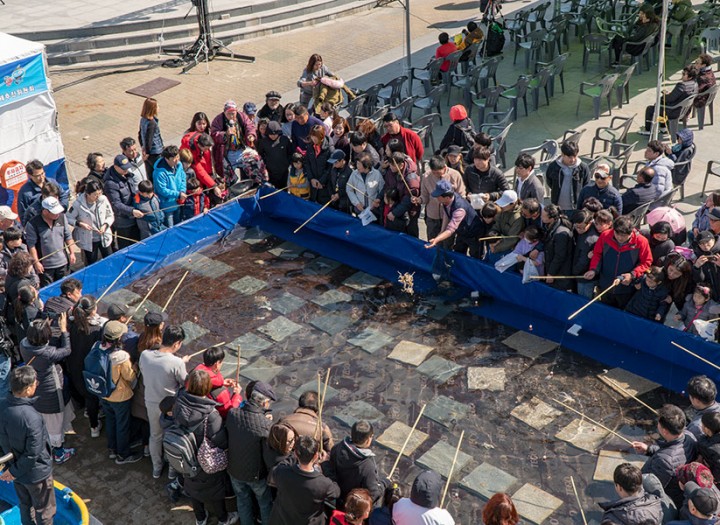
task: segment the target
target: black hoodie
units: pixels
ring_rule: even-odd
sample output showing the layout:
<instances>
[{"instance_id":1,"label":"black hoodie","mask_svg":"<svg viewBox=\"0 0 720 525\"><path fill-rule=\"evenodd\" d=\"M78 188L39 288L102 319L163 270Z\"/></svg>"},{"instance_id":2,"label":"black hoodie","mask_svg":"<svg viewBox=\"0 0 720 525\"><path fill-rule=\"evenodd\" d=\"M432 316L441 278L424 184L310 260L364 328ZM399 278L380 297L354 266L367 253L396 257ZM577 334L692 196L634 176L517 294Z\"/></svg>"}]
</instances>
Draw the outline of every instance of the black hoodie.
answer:
<instances>
[{"instance_id":1,"label":"black hoodie","mask_svg":"<svg viewBox=\"0 0 720 525\"><path fill-rule=\"evenodd\" d=\"M716 265L714 260L708 260L698 268L694 263L692 269L693 281L697 283L705 283L710 287L712 299L717 302L720 301L720 266ZM696 257L704 255L710 257L715 256L720 258L720 243L716 243L709 252L703 252L695 242L693 247Z\"/></svg>"},{"instance_id":2,"label":"black hoodie","mask_svg":"<svg viewBox=\"0 0 720 525\"><path fill-rule=\"evenodd\" d=\"M326 476L338 483L341 491L340 501L344 501L347 494L354 488L364 488L369 491L375 506L380 504L385 488L379 479L374 453L369 449L363 449L356 446L349 437L332 447L329 461L323 464L323 470Z\"/></svg>"},{"instance_id":3,"label":"black hoodie","mask_svg":"<svg viewBox=\"0 0 720 525\"><path fill-rule=\"evenodd\" d=\"M206 436L213 446L223 449L227 449L228 443L226 431L221 417L216 408L219 404L211 399L190 394L185 389L181 389L177 395L173 411L174 422L183 428L192 428L197 426L194 432L198 447ZM197 475L192 478L186 478L184 487L189 496L200 501L210 501L223 500L227 489L225 470L211 475L199 469ZM207 434L203 423L207 418Z\"/></svg>"}]
</instances>

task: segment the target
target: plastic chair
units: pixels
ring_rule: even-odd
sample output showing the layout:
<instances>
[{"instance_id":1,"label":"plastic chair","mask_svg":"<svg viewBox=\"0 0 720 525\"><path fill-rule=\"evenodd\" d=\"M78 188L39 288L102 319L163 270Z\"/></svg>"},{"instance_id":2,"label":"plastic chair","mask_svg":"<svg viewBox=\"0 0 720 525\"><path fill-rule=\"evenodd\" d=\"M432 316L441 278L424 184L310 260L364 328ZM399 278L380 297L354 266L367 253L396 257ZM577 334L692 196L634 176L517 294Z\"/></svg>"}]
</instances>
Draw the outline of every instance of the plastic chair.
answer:
<instances>
[{"instance_id":1,"label":"plastic chair","mask_svg":"<svg viewBox=\"0 0 720 525\"><path fill-rule=\"evenodd\" d=\"M583 36L582 40L583 42L583 58L582 63L583 71L587 70L587 65L591 54L597 54L599 58L599 63L602 63L602 55L605 50L608 54L608 67L610 64L610 59L609 40L605 35L592 33Z\"/></svg>"},{"instance_id":2,"label":"plastic chair","mask_svg":"<svg viewBox=\"0 0 720 525\"><path fill-rule=\"evenodd\" d=\"M445 86L441 85L435 87L426 97L415 100L413 104L413 108L417 108L423 110L425 115L431 114L435 108L440 115L440 102ZM442 125L442 117L440 117L440 122Z\"/></svg>"},{"instance_id":3,"label":"plastic chair","mask_svg":"<svg viewBox=\"0 0 720 525\"><path fill-rule=\"evenodd\" d=\"M402 87L408 79L407 75L402 75L386 83L378 93L378 98L382 100L384 104L399 104L401 100Z\"/></svg>"},{"instance_id":4,"label":"plastic chair","mask_svg":"<svg viewBox=\"0 0 720 525\"><path fill-rule=\"evenodd\" d=\"M683 121L686 127L687 125L687 121L693 106L694 101L697 95L692 95L675 105L666 107L664 111L673 110L680 110L679 116L675 118L669 119L666 125L667 126L670 137L675 137L677 133L679 125L679 121Z\"/></svg>"},{"instance_id":5,"label":"plastic chair","mask_svg":"<svg viewBox=\"0 0 720 525\"><path fill-rule=\"evenodd\" d=\"M436 150L435 145L433 131L435 122L439 120L442 126L442 121L440 113L430 113L432 114L427 114L421 117L412 123L411 128L412 129L417 132L420 128L427 128L427 134L425 138L425 147L432 145L432 151Z\"/></svg>"},{"instance_id":6,"label":"plastic chair","mask_svg":"<svg viewBox=\"0 0 720 525\"><path fill-rule=\"evenodd\" d=\"M655 200L650 203L649 202L648 211L655 209L659 207L669 207L671 204L675 195L680 189L680 187L675 187L666 191L659 197Z\"/></svg>"},{"instance_id":7,"label":"plastic chair","mask_svg":"<svg viewBox=\"0 0 720 525\"><path fill-rule=\"evenodd\" d=\"M591 144L591 156L594 156L594 151L596 142L603 142L603 153L608 149L608 145L612 146L615 142L623 143L627 138L628 133L636 115L628 118L622 117L613 117L609 126L597 128Z\"/></svg>"},{"instance_id":8,"label":"plastic chair","mask_svg":"<svg viewBox=\"0 0 720 525\"><path fill-rule=\"evenodd\" d=\"M444 60L443 58L434 58L423 68L411 68L410 75L409 94L413 95L413 80L420 80L424 87L424 91L427 96L432 90L432 82L436 79L440 79L440 68Z\"/></svg>"},{"instance_id":9,"label":"plastic chair","mask_svg":"<svg viewBox=\"0 0 720 525\"><path fill-rule=\"evenodd\" d=\"M505 168L507 166L506 155L506 144L507 136L514 122L510 122L508 125L501 129L497 127L487 130L491 135L494 148L499 167ZM497 134L493 135L491 131L497 131Z\"/></svg>"},{"instance_id":10,"label":"plastic chair","mask_svg":"<svg viewBox=\"0 0 720 525\"><path fill-rule=\"evenodd\" d=\"M580 83L580 90L576 112L577 117L581 101L583 96L589 97L593 100L594 114L594 119L599 119L601 110L601 102L603 98L607 100L608 110L612 115L611 108L611 99L612 89L618 77L618 74L610 74L602 78L601 81L595 84L586 82Z\"/></svg>"},{"instance_id":11,"label":"plastic chair","mask_svg":"<svg viewBox=\"0 0 720 525\"><path fill-rule=\"evenodd\" d=\"M450 92L453 87L461 89L463 93L463 99L465 107L472 111L472 99L474 92L473 90L477 90L477 86L479 82L479 77L485 67L481 64L470 68L466 75L462 76L458 75L453 75L450 88L448 91L448 105L450 100Z\"/></svg>"},{"instance_id":12,"label":"plastic chair","mask_svg":"<svg viewBox=\"0 0 720 525\"><path fill-rule=\"evenodd\" d=\"M365 103L363 107L363 115L368 116L374 112L375 112L378 107L378 94L380 90L384 87L384 84L380 83L372 86L367 89L363 93L366 99Z\"/></svg>"},{"instance_id":13,"label":"plastic chair","mask_svg":"<svg viewBox=\"0 0 720 525\"><path fill-rule=\"evenodd\" d=\"M501 61L505 58L502 54L485 59L480 65L484 68L479 77L479 86L481 90L489 86L489 80L493 79L493 85L497 86L498 84L496 75Z\"/></svg>"},{"instance_id":14,"label":"plastic chair","mask_svg":"<svg viewBox=\"0 0 720 525\"><path fill-rule=\"evenodd\" d=\"M543 38L542 44L545 50L545 55L549 61L551 60L556 56L555 49L557 49L557 55L562 54L562 43L567 32L567 20L563 17L555 23L549 26L545 38Z\"/></svg>"},{"instance_id":15,"label":"plastic chair","mask_svg":"<svg viewBox=\"0 0 720 525\"><path fill-rule=\"evenodd\" d=\"M478 94L478 98L473 100L470 108L471 112L473 106L478 108L479 116L478 121L480 126L485 122L485 113L487 109L491 109L493 112L497 111L497 107L500 96L504 89L502 86L495 86L495 87L483 89Z\"/></svg>"},{"instance_id":16,"label":"plastic chair","mask_svg":"<svg viewBox=\"0 0 720 525\"><path fill-rule=\"evenodd\" d=\"M475 42L466 48L463 52L462 56L466 56L468 58L465 60L461 60L459 63L462 74L467 74L469 67L470 63L476 64L477 57L481 42Z\"/></svg>"},{"instance_id":17,"label":"plastic chair","mask_svg":"<svg viewBox=\"0 0 720 525\"><path fill-rule=\"evenodd\" d=\"M529 10L525 9L516 12L514 17L509 16L504 18L505 24L505 30L508 34L509 40L517 44L521 37L527 34L528 19L530 14Z\"/></svg>"},{"instance_id":18,"label":"plastic chair","mask_svg":"<svg viewBox=\"0 0 720 525\"><path fill-rule=\"evenodd\" d=\"M510 102L511 106L514 111L513 116L516 121L518 112L518 100L522 98L525 111L525 115L528 116L527 101L527 90L532 78L527 76L521 75L513 86L501 85L505 89L500 96L506 99Z\"/></svg>"},{"instance_id":19,"label":"plastic chair","mask_svg":"<svg viewBox=\"0 0 720 525\"><path fill-rule=\"evenodd\" d=\"M365 95L359 95L353 100L349 102L345 107L345 109L348 113L348 121L351 127L355 128L357 119L361 115L363 111L363 107L365 103L366 99Z\"/></svg>"},{"instance_id":20,"label":"plastic chair","mask_svg":"<svg viewBox=\"0 0 720 525\"><path fill-rule=\"evenodd\" d=\"M714 27L716 28L708 28L703 30L700 36L700 38L702 45L702 51L705 53L715 53L720 52L720 28Z\"/></svg>"},{"instance_id":21,"label":"plastic chair","mask_svg":"<svg viewBox=\"0 0 720 525\"><path fill-rule=\"evenodd\" d=\"M563 94L565 93L564 82L564 69L570 54L569 52L556 56L551 62L536 62L536 68L541 67L553 66L549 84L550 97L553 97L555 92L555 81L556 77L559 77Z\"/></svg>"},{"instance_id":22,"label":"plastic chair","mask_svg":"<svg viewBox=\"0 0 720 525\"><path fill-rule=\"evenodd\" d=\"M701 192L701 196L703 199L707 197L706 196L705 192L708 180L710 176L716 177L720 178L720 161L714 161L712 160L708 162L704 179L703 186Z\"/></svg>"},{"instance_id":23,"label":"plastic chair","mask_svg":"<svg viewBox=\"0 0 720 525\"><path fill-rule=\"evenodd\" d=\"M391 108L390 111L394 113L397 117L400 122L409 122L412 118L412 111L413 105L417 97L412 96L406 98L397 105Z\"/></svg>"},{"instance_id":24,"label":"plastic chair","mask_svg":"<svg viewBox=\"0 0 720 525\"><path fill-rule=\"evenodd\" d=\"M705 111L709 106L710 125L714 125L714 100L717 94L720 89L720 85L717 84L712 86L702 93L697 96L700 97L707 97L704 103L700 106L695 107L696 113L697 111L698 126L701 131L704 127L705 119Z\"/></svg>"},{"instance_id":25,"label":"plastic chair","mask_svg":"<svg viewBox=\"0 0 720 525\"><path fill-rule=\"evenodd\" d=\"M616 95L617 103L619 108L623 108L623 94L628 104L629 102L629 94L630 90L629 86L630 80L638 64L634 63L629 66L616 66L615 69L618 72L619 76L615 84Z\"/></svg>"},{"instance_id":26,"label":"plastic chair","mask_svg":"<svg viewBox=\"0 0 720 525\"><path fill-rule=\"evenodd\" d=\"M546 179L546 173L548 166L560 156L560 147L557 141L553 140L547 140L538 146L529 148L521 149L518 154L527 154L536 159L535 170L539 171L542 176L543 183Z\"/></svg>"},{"instance_id":27,"label":"plastic chair","mask_svg":"<svg viewBox=\"0 0 720 525\"><path fill-rule=\"evenodd\" d=\"M652 203L646 203L636 208L632 211L626 215L633 219L633 224L634 228L638 228L642 225L644 221L649 208Z\"/></svg>"},{"instance_id":28,"label":"plastic chair","mask_svg":"<svg viewBox=\"0 0 720 525\"><path fill-rule=\"evenodd\" d=\"M530 64L538 59L538 54L540 49L547 34L546 29L537 29L529 33L517 43L514 54L513 65L515 65L519 48L525 50L525 67L527 71L531 70Z\"/></svg>"},{"instance_id":29,"label":"plastic chair","mask_svg":"<svg viewBox=\"0 0 720 525\"><path fill-rule=\"evenodd\" d=\"M546 103L549 106L549 90L548 83L554 67L551 65L538 70L536 75L532 79L528 86L531 91L533 106L537 111L539 108L540 89L543 89L545 93Z\"/></svg>"},{"instance_id":30,"label":"plastic chair","mask_svg":"<svg viewBox=\"0 0 720 525\"><path fill-rule=\"evenodd\" d=\"M643 40L638 42L625 41L622 46L620 55L621 59L624 55L628 55L632 57L632 61L639 64L639 67L635 71L640 75L642 72L642 68L640 64L645 57L646 68L649 72L650 68L650 58L649 53L651 48L654 46L657 33L655 33ZM641 46L642 44L643 48L639 54L633 55L626 50L630 46Z\"/></svg>"},{"instance_id":31,"label":"plastic chair","mask_svg":"<svg viewBox=\"0 0 720 525\"><path fill-rule=\"evenodd\" d=\"M687 180L687 178L692 170L692 163L697 152L697 148L695 144L693 144L688 158L680 162L675 162L672 172L672 179L673 183L680 191L681 199L685 199L684 184Z\"/></svg>"},{"instance_id":32,"label":"plastic chair","mask_svg":"<svg viewBox=\"0 0 720 525\"><path fill-rule=\"evenodd\" d=\"M584 127L583 129L579 130L566 130L563 135L563 139L562 142L566 142L569 141L574 142L579 144L580 141L586 130Z\"/></svg>"},{"instance_id":33,"label":"plastic chair","mask_svg":"<svg viewBox=\"0 0 720 525\"><path fill-rule=\"evenodd\" d=\"M491 112L486 114L486 118L484 123L478 127L478 132L483 132L491 135L491 128L499 128L504 129L509 124L513 122L513 116L514 110L511 108L504 112ZM494 119L494 122L490 121Z\"/></svg>"},{"instance_id":34,"label":"plastic chair","mask_svg":"<svg viewBox=\"0 0 720 525\"><path fill-rule=\"evenodd\" d=\"M527 21L531 29L535 30L539 24L541 28L546 28L546 21L545 19L547 10L551 4L550 2L544 2L531 9Z\"/></svg>"},{"instance_id":35,"label":"plastic chair","mask_svg":"<svg viewBox=\"0 0 720 525\"><path fill-rule=\"evenodd\" d=\"M441 75L442 83L445 87L449 94L451 83L452 75L456 72L460 57L461 57L464 51L460 50L452 53L448 55L445 59L449 65L447 71L443 72L441 70ZM449 104L449 97L448 102Z\"/></svg>"}]
</instances>

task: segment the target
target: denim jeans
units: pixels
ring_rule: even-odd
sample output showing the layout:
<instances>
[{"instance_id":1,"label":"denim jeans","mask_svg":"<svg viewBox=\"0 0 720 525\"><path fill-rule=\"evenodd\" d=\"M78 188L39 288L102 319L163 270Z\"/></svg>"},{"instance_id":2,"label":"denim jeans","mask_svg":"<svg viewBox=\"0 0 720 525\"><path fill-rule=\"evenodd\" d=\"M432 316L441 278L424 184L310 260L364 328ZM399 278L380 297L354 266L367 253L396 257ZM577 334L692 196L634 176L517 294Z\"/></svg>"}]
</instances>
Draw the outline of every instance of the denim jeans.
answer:
<instances>
[{"instance_id":1,"label":"denim jeans","mask_svg":"<svg viewBox=\"0 0 720 525\"><path fill-rule=\"evenodd\" d=\"M593 298L594 291L596 283L592 281L585 281L577 280L577 294L586 298L591 299Z\"/></svg>"},{"instance_id":2,"label":"denim jeans","mask_svg":"<svg viewBox=\"0 0 720 525\"><path fill-rule=\"evenodd\" d=\"M112 402L102 399L101 402L105 415L106 431L107 435L108 449L115 451L120 458L127 458L130 454L129 440L130 436L130 429L131 399L123 402Z\"/></svg>"},{"instance_id":3,"label":"denim jeans","mask_svg":"<svg viewBox=\"0 0 720 525\"><path fill-rule=\"evenodd\" d=\"M9 374L11 370L11 359L4 355L0 355L0 400L6 397L9 393Z\"/></svg>"},{"instance_id":4,"label":"denim jeans","mask_svg":"<svg viewBox=\"0 0 720 525\"><path fill-rule=\"evenodd\" d=\"M240 525L254 525L256 522L253 512L253 493L257 501L260 512L261 524L268 525L270 515L272 508L272 499L270 490L265 479L256 481L247 482L238 480L230 476L234 492L237 499L237 507Z\"/></svg>"}]
</instances>

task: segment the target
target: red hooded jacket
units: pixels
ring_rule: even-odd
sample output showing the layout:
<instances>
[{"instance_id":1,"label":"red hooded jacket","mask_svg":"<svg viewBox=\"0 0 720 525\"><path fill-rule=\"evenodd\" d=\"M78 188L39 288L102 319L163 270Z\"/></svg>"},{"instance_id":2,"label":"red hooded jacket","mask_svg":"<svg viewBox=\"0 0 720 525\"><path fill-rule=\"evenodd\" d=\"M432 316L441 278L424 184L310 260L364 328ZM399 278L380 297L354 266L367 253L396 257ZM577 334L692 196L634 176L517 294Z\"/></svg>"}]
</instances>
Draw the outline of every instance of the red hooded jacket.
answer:
<instances>
[{"instance_id":1,"label":"red hooded jacket","mask_svg":"<svg viewBox=\"0 0 720 525\"><path fill-rule=\"evenodd\" d=\"M238 393L234 393L224 385L224 379L222 374L213 372L210 368L205 366L203 363L196 367L197 370L202 370L208 373L211 379L212 390L208 397L214 400L220 404L217 409L223 419L225 419L229 410L238 407L242 401L242 396Z\"/></svg>"},{"instance_id":2,"label":"red hooded jacket","mask_svg":"<svg viewBox=\"0 0 720 525\"><path fill-rule=\"evenodd\" d=\"M181 141L181 148L186 148L190 150L193 156L193 161L191 166L195 172L196 176L200 183L203 189L213 187L217 184L213 176L212 154L210 149L201 154L200 149L197 144L197 140L200 135L200 132L188 132L183 137Z\"/></svg>"}]
</instances>

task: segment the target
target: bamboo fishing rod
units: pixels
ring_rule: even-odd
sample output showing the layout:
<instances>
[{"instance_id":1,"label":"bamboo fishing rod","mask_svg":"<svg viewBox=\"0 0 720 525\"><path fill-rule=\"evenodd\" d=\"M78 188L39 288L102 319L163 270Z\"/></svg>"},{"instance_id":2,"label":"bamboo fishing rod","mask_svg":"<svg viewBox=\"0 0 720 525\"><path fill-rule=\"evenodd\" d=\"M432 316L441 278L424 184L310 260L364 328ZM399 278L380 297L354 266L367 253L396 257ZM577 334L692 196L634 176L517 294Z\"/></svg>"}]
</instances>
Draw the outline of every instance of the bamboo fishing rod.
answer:
<instances>
[{"instance_id":1,"label":"bamboo fishing rod","mask_svg":"<svg viewBox=\"0 0 720 525\"><path fill-rule=\"evenodd\" d=\"M132 319L135 314L140 311L140 309L152 293L161 280L159 277L156 281L148 291L139 304L135 308L133 315L129 316L125 323L127 326Z\"/></svg>"},{"instance_id":2,"label":"bamboo fishing rod","mask_svg":"<svg viewBox=\"0 0 720 525\"><path fill-rule=\"evenodd\" d=\"M134 263L134 261L131 261L115 279L105 290L102 294L96 301L96 303L99 303L118 281L129 269Z\"/></svg>"},{"instance_id":3,"label":"bamboo fishing rod","mask_svg":"<svg viewBox=\"0 0 720 525\"><path fill-rule=\"evenodd\" d=\"M39 258L36 262L40 262L43 260L67 249L68 250L72 249L70 244L64 243L63 242L63 246L60 248Z\"/></svg>"},{"instance_id":4,"label":"bamboo fishing rod","mask_svg":"<svg viewBox=\"0 0 720 525\"><path fill-rule=\"evenodd\" d=\"M673 341L671 341L671 344L702 361L716 369L720 370L720 366L719 366L712 362L693 352Z\"/></svg>"},{"instance_id":5,"label":"bamboo fishing rod","mask_svg":"<svg viewBox=\"0 0 720 525\"><path fill-rule=\"evenodd\" d=\"M162 309L162 313L166 311L170 303L174 297L179 288L187 276L189 272L189 270L184 273L184 274L179 281L168 299Z\"/></svg>"},{"instance_id":6,"label":"bamboo fishing rod","mask_svg":"<svg viewBox=\"0 0 720 525\"><path fill-rule=\"evenodd\" d=\"M188 358L191 359L196 356L203 353L204 352L209 349L218 347L226 344L225 340L223 342L212 345L202 349L189 355Z\"/></svg>"},{"instance_id":7,"label":"bamboo fishing rod","mask_svg":"<svg viewBox=\"0 0 720 525\"><path fill-rule=\"evenodd\" d=\"M459 439L455 452L449 473L447 479L443 492L439 507L442 508L444 507L444 503L447 493L452 477L461 445L464 437L464 430L463 430Z\"/></svg>"},{"instance_id":8,"label":"bamboo fishing rod","mask_svg":"<svg viewBox=\"0 0 720 525\"><path fill-rule=\"evenodd\" d=\"M286 190L290 187L288 186L285 187L280 189L279 189L267 194L260 197L259 198L258 200L262 200L269 197L273 196L276 194Z\"/></svg>"},{"instance_id":9,"label":"bamboo fishing rod","mask_svg":"<svg viewBox=\"0 0 720 525\"><path fill-rule=\"evenodd\" d=\"M397 467L407 445L421 418L426 407L424 403L410 431L407 436L395 461L388 476L388 479L391 479Z\"/></svg>"},{"instance_id":10,"label":"bamboo fishing rod","mask_svg":"<svg viewBox=\"0 0 720 525\"><path fill-rule=\"evenodd\" d=\"M584 525L588 525L579 497L575 484L574 480L572 476L570 476L571 483L572 487L581 515Z\"/></svg>"},{"instance_id":11,"label":"bamboo fishing rod","mask_svg":"<svg viewBox=\"0 0 720 525\"><path fill-rule=\"evenodd\" d=\"M309 218L302 224L296 229L295 229L293 233L295 234L308 224L310 222L333 202L332 199L325 204L318 210Z\"/></svg>"},{"instance_id":12,"label":"bamboo fishing rod","mask_svg":"<svg viewBox=\"0 0 720 525\"><path fill-rule=\"evenodd\" d=\"M397 171L399 176L403 182L407 190L410 197L413 197L412 192L403 174L394 158L391 159Z\"/></svg>"},{"instance_id":13,"label":"bamboo fishing rod","mask_svg":"<svg viewBox=\"0 0 720 525\"><path fill-rule=\"evenodd\" d=\"M241 348L238 344L237 351L237 362L236 366L235 379L236 385L239 389L240 368L241 364Z\"/></svg>"},{"instance_id":14,"label":"bamboo fishing rod","mask_svg":"<svg viewBox=\"0 0 720 525\"><path fill-rule=\"evenodd\" d=\"M557 275L549 276L551 275L548 275L544 276L530 276L529 279L534 280L538 280L559 279L584 279L584 276L577 276Z\"/></svg>"},{"instance_id":15,"label":"bamboo fishing rod","mask_svg":"<svg viewBox=\"0 0 720 525\"><path fill-rule=\"evenodd\" d=\"M359 189L352 185L348 182L347 184L346 182L346 187L349 187L359 193L365 196L366 197L368 196L367 193Z\"/></svg>"},{"instance_id":16,"label":"bamboo fishing rod","mask_svg":"<svg viewBox=\"0 0 720 525\"><path fill-rule=\"evenodd\" d=\"M566 404L554 398L549 398L553 401L570 410L586 419L592 423L606 430L620 439L624 441L632 446L633 442L629 440L615 431L611 429L599 422L589 417L581 412Z\"/></svg>"},{"instance_id":17,"label":"bamboo fishing rod","mask_svg":"<svg viewBox=\"0 0 720 525\"><path fill-rule=\"evenodd\" d=\"M615 279L611 285L590 301L578 310L576 311L568 317L568 320L571 320L588 307L592 304L596 302L603 296L621 283L620 279Z\"/></svg>"},{"instance_id":18,"label":"bamboo fishing rod","mask_svg":"<svg viewBox=\"0 0 720 525\"><path fill-rule=\"evenodd\" d=\"M651 411L656 415L658 415L657 410L653 408L626 390L622 386L612 379L605 374L599 376L600 380L607 383L611 388L615 388L625 395L633 399Z\"/></svg>"},{"instance_id":19,"label":"bamboo fishing rod","mask_svg":"<svg viewBox=\"0 0 720 525\"><path fill-rule=\"evenodd\" d=\"M477 238L478 242L482 241L498 239L498 240L503 239L517 238L521 237L517 235L504 236L501 235L497 236L493 236L483 237L478 239Z\"/></svg>"},{"instance_id":20,"label":"bamboo fishing rod","mask_svg":"<svg viewBox=\"0 0 720 525\"><path fill-rule=\"evenodd\" d=\"M330 376L331 368L329 367L326 373L326 377L321 399L319 401L318 422L320 439L319 440L319 454L322 455L323 451L323 431L322 414L326 396L326 394ZM317 393L320 395L320 392Z\"/></svg>"}]
</instances>

